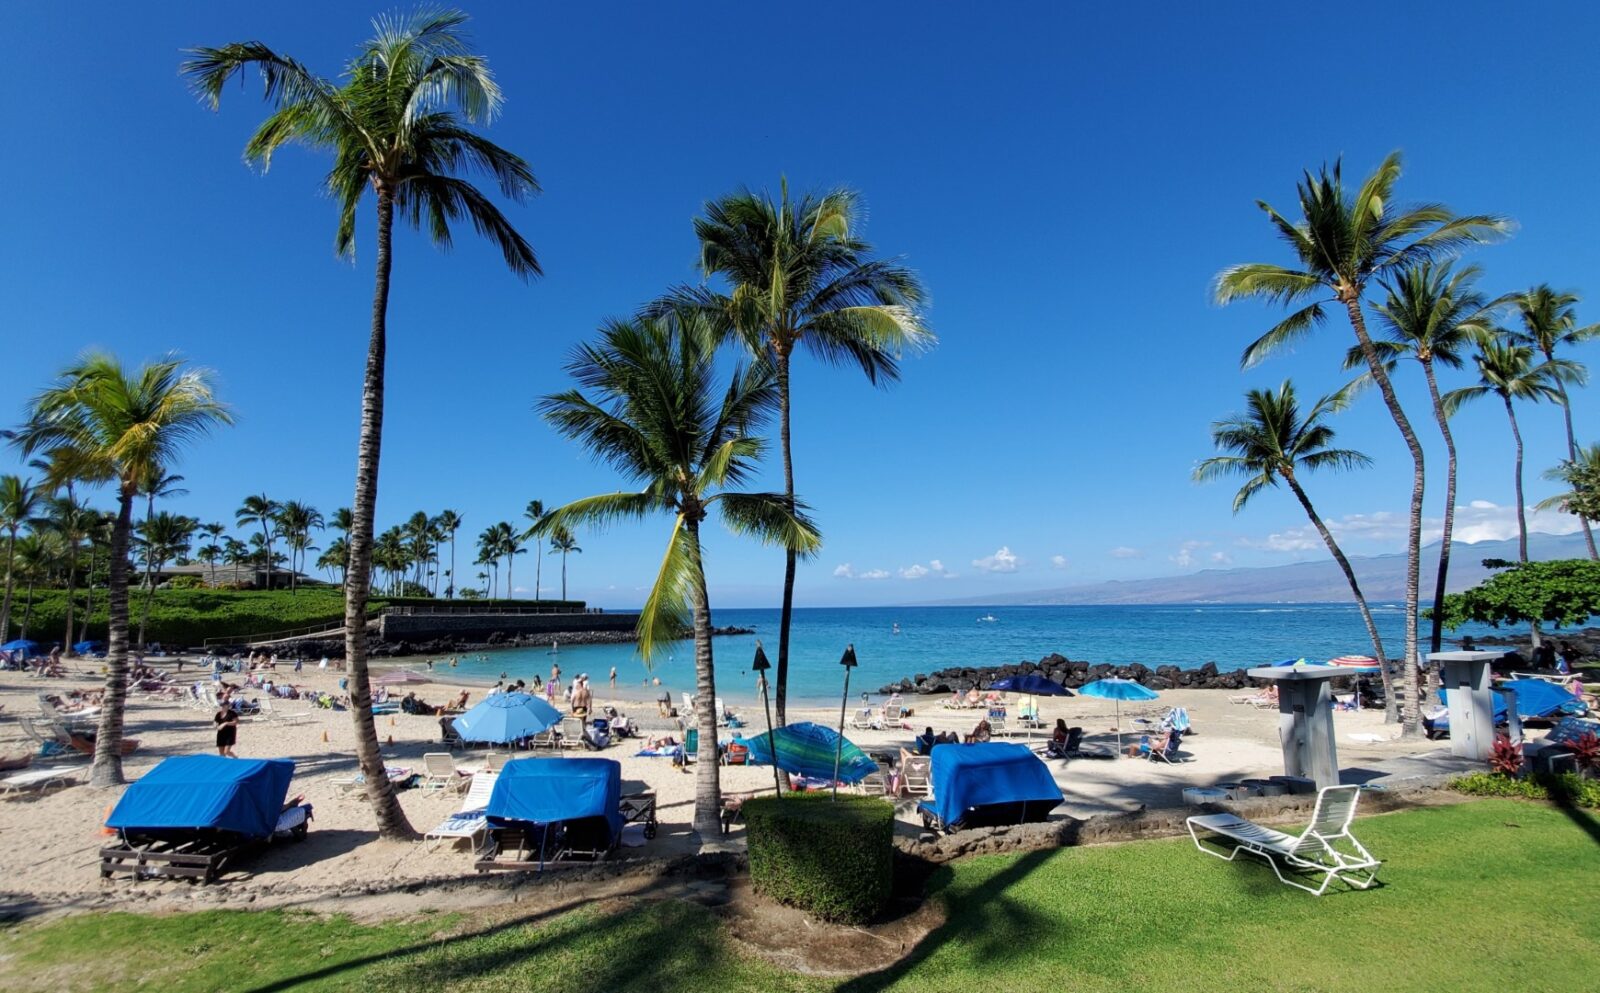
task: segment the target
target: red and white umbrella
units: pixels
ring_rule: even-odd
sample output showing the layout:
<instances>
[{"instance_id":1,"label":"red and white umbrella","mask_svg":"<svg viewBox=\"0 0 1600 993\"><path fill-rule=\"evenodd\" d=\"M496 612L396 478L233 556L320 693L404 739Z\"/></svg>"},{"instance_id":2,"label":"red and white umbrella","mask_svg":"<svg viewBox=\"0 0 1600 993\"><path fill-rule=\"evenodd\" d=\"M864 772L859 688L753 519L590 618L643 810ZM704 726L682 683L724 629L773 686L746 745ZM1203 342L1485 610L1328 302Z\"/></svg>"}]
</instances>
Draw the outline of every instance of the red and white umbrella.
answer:
<instances>
[{"instance_id":1,"label":"red and white umbrella","mask_svg":"<svg viewBox=\"0 0 1600 993\"><path fill-rule=\"evenodd\" d=\"M1346 655L1328 660L1328 665L1337 667L1350 669L1352 673L1367 672L1374 672L1379 669L1375 658L1362 655ZM1356 679L1355 688L1355 705L1358 712L1361 708L1360 683Z\"/></svg>"}]
</instances>

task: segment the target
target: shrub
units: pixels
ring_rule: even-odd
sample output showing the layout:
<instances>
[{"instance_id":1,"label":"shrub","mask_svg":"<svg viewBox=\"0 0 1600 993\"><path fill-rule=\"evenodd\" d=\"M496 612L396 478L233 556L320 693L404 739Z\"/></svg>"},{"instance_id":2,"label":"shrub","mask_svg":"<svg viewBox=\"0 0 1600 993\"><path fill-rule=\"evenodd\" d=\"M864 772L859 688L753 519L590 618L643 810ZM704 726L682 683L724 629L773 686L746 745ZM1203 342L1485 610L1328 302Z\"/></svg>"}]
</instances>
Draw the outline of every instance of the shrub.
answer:
<instances>
[{"instance_id":1,"label":"shrub","mask_svg":"<svg viewBox=\"0 0 1600 993\"><path fill-rule=\"evenodd\" d=\"M170 589L197 589L204 588L205 582L199 576L191 575L180 575L172 577L165 585Z\"/></svg>"},{"instance_id":2,"label":"shrub","mask_svg":"<svg viewBox=\"0 0 1600 993\"><path fill-rule=\"evenodd\" d=\"M884 907L893 891L893 807L879 798L841 795L835 802L828 793L755 798L744 804L751 877L757 891L780 902L806 910L824 920L851 923L868 921Z\"/></svg>"},{"instance_id":3,"label":"shrub","mask_svg":"<svg viewBox=\"0 0 1600 993\"><path fill-rule=\"evenodd\" d=\"M1475 773L1450 781L1451 788L1468 795L1479 796L1512 797L1560 802L1588 808L1600 808L1600 783L1572 773L1556 774L1537 774L1524 778L1514 778L1491 773Z\"/></svg>"},{"instance_id":4,"label":"shrub","mask_svg":"<svg viewBox=\"0 0 1600 993\"><path fill-rule=\"evenodd\" d=\"M1508 777L1516 777L1522 769L1524 758L1521 744L1512 742L1508 735L1500 734L1495 738L1488 761L1491 772Z\"/></svg>"}]
</instances>

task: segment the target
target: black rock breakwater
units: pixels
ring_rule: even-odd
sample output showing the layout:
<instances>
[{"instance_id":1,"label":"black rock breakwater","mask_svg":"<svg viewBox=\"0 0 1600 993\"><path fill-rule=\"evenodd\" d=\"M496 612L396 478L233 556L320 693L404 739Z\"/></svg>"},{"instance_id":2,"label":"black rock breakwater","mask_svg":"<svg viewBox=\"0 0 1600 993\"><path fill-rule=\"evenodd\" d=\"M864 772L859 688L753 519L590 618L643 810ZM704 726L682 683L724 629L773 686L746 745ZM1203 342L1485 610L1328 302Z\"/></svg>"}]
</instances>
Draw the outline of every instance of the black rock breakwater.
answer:
<instances>
[{"instance_id":1,"label":"black rock breakwater","mask_svg":"<svg viewBox=\"0 0 1600 993\"><path fill-rule=\"evenodd\" d=\"M418 656L444 657L494 649L549 646L553 644L574 645L631 643L637 640L635 632L627 631L579 631L530 635L519 635L496 631L481 639L441 638L416 641L369 638L369 655L373 658L400 658ZM333 659L343 659L345 646L342 638L332 639L304 639L278 645L278 653L311 658L326 657ZM727 626L712 629L713 636L747 635L755 633L753 629ZM214 646L209 650L219 654L247 653L250 648L241 645L228 647ZM692 632L685 632L684 639L692 638Z\"/></svg>"},{"instance_id":2,"label":"black rock breakwater","mask_svg":"<svg viewBox=\"0 0 1600 993\"><path fill-rule=\"evenodd\" d=\"M1238 689L1253 685L1244 670L1220 672L1214 663L1209 662L1195 669L1184 669L1170 665L1151 668L1139 663L1125 665L1095 664L1079 660L1071 660L1059 654L1051 654L1037 661L986 667L953 667L926 674L919 674L882 687L880 693L914 693L921 694L964 693L972 687L985 691L996 681L1010 676L1038 674L1072 690L1089 682L1108 677L1129 679L1154 690L1185 688L1208 689Z\"/></svg>"}]
</instances>

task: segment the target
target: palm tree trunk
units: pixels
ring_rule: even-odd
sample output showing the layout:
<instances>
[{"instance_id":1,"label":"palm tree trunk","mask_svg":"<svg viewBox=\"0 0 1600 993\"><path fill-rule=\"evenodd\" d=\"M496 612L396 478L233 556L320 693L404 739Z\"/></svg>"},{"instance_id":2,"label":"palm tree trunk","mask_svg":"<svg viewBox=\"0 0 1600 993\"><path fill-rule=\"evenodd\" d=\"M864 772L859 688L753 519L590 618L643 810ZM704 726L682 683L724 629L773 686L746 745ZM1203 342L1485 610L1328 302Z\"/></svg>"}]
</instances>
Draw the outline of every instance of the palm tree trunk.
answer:
<instances>
[{"instance_id":1,"label":"palm tree trunk","mask_svg":"<svg viewBox=\"0 0 1600 993\"><path fill-rule=\"evenodd\" d=\"M121 759L128 670L129 629L128 551L135 491L130 484L123 484L119 500L117 519L112 531L108 588L108 617L107 674L89 784L97 788L108 788L122 785L125 781Z\"/></svg>"},{"instance_id":2,"label":"palm tree trunk","mask_svg":"<svg viewBox=\"0 0 1600 993\"><path fill-rule=\"evenodd\" d=\"M1525 564L1529 561L1528 552L1528 541L1523 486L1524 447L1515 415L1512 401L1509 393L1503 393L1502 397L1508 415L1515 446L1514 485L1519 531L1519 562ZM1537 649L1541 642L1541 634L1539 622L1536 617L1530 623L1530 640L1532 649Z\"/></svg>"},{"instance_id":3,"label":"palm tree trunk","mask_svg":"<svg viewBox=\"0 0 1600 993\"><path fill-rule=\"evenodd\" d=\"M1457 480L1457 452L1442 401L1431 359L1421 361L1429 391L1430 397L1447 453L1446 495L1431 625L1430 652L1442 651L1443 605L1446 591L1453 532L1453 522Z\"/></svg>"},{"instance_id":4,"label":"palm tree trunk","mask_svg":"<svg viewBox=\"0 0 1600 993\"><path fill-rule=\"evenodd\" d=\"M507 595L508 599L514 599L514 588L512 584L512 572L514 561L514 554L507 553L507 568L508 580Z\"/></svg>"},{"instance_id":5,"label":"palm tree trunk","mask_svg":"<svg viewBox=\"0 0 1600 993\"><path fill-rule=\"evenodd\" d=\"M147 579L144 601L142 605L138 641L141 651L146 647L146 635L147 621L154 590L153 582Z\"/></svg>"},{"instance_id":6,"label":"palm tree trunk","mask_svg":"<svg viewBox=\"0 0 1600 993\"><path fill-rule=\"evenodd\" d=\"M451 560L450 581L447 587L448 599L454 599L456 591L455 586L456 578L456 545L455 534L452 530L451 535Z\"/></svg>"},{"instance_id":7,"label":"palm tree trunk","mask_svg":"<svg viewBox=\"0 0 1600 993\"><path fill-rule=\"evenodd\" d=\"M1405 626L1403 671L1404 699L1402 710L1402 736L1413 736L1421 733L1420 662L1418 640L1418 622L1420 594L1420 557L1422 514L1425 491L1425 467L1423 450L1399 402L1386 369L1377 354L1365 325L1359 294L1343 293L1341 298L1369 369L1389 411L1409 450L1413 464L1413 481L1408 523L1407 562L1404 615Z\"/></svg>"},{"instance_id":8,"label":"palm tree trunk","mask_svg":"<svg viewBox=\"0 0 1600 993\"><path fill-rule=\"evenodd\" d=\"M774 702L777 727L786 726L786 704L790 640L797 566L797 554L793 547L785 550L785 570L781 606L778 652L774 685ZM795 508L795 489L792 456L790 388L791 354L787 347L778 347L776 351L776 374L779 404L779 429L785 488L784 492L786 505L792 515Z\"/></svg>"},{"instance_id":9,"label":"palm tree trunk","mask_svg":"<svg viewBox=\"0 0 1600 993\"><path fill-rule=\"evenodd\" d=\"M704 841L718 837L721 813L720 771L715 704L716 697L710 611L699 537L699 522L686 516L684 526L688 533L688 544L693 580L691 592L694 630L697 699L698 739L693 826Z\"/></svg>"},{"instance_id":10,"label":"palm tree trunk","mask_svg":"<svg viewBox=\"0 0 1600 993\"><path fill-rule=\"evenodd\" d=\"M63 647L63 652L68 655L72 654L71 645L77 640L73 637L75 625L75 593L77 554L76 542L69 533L69 542L71 546L69 557L69 568L66 587L66 620Z\"/></svg>"},{"instance_id":11,"label":"palm tree trunk","mask_svg":"<svg viewBox=\"0 0 1600 993\"><path fill-rule=\"evenodd\" d=\"M35 581L30 577L26 593L24 614L21 624L20 636L23 640L27 640L30 626L34 601Z\"/></svg>"},{"instance_id":12,"label":"palm tree trunk","mask_svg":"<svg viewBox=\"0 0 1600 993\"><path fill-rule=\"evenodd\" d=\"M391 270L391 233L394 204L393 191L386 185L378 185L377 261L371 330L363 384L362 407L349 560L345 590L345 656L357 756L381 839L411 840L417 836L401 808L384 768L373 713L368 667L367 601L371 585L373 532L381 448L386 348L386 316Z\"/></svg>"},{"instance_id":13,"label":"palm tree trunk","mask_svg":"<svg viewBox=\"0 0 1600 993\"><path fill-rule=\"evenodd\" d=\"M3 599L0 603L0 644L9 641L9 630L14 591L14 575L13 570L15 541L17 536L17 528L13 527L8 534Z\"/></svg>"},{"instance_id":14,"label":"palm tree trunk","mask_svg":"<svg viewBox=\"0 0 1600 993\"><path fill-rule=\"evenodd\" d=\"M536 578L535 601L541 600L542 560L542 538L536 538Z\"/></svg>"},{"instance_id":15,"label":"palm tree trunk","mask_svg":"<svg viewBox=\"0 0 1600 993\"><path fill-rule=\"evenodd\" d=\"M1286 481L1301 504L1307 515L1345 575L1374 648L1385 696L1385 721L1391 723L1398 721L1398 710L1393 689L1390 667L1376 625L1352 567L1331 533L1315 510L1308 496L1293 476L1285 476Z\"/></svg>"},{"instance_id":16,"label":"palm tree trunk","mask_svg":"<svg viewBox=\"0 0 1600 993\"><path fill-rule=\"evenodd\" d=\"M563 601L567 601L567 553L563 550L562 559L562 597Z\"/></svg>"},{"instance_id":17,"label":"palm tree trunk","mask_svg":"<svg viewBox=\"0 0 1600 993\"><path fill-rule=\"evenodd\" d=\"M1569 398L1564 382L1557 378L1556 384L1563 410L1568 444L1569 460L1576 462L1578 456L1578 449L1576 443ZM1580 516L1579 520L1584 534L1590 560L1600 560L1592 528L1588 519ZM1554 357L1547 353L1547 360Z\"/></svg>"},{"instance_id":18,"label":"palm tree trunk","mask_svg":"<svg viewBox=\"0 0 1600 993\"><path fill-rule=\"evenodd\" d=\"M273 559L272 544L269 527L264 517L262 523L266 561L266 590L272 590Z\"/></svg>"}]
</instances>

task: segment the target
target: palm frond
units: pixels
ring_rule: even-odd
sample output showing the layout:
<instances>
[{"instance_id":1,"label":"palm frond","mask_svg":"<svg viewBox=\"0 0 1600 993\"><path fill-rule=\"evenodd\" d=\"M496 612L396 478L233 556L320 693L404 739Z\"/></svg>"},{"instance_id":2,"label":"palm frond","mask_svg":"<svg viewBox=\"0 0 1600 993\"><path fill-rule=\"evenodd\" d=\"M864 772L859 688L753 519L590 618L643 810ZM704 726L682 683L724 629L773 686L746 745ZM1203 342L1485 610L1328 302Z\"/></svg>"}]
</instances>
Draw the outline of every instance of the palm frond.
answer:
<instances>
[{"instance_id":1,"label":"palm frond","mask_svg":"<svg viewBox=\"0 0 1600 993\"><path fill-rule=\"evenodd\" d=\"M659 647L668 642L679 639L689 625L689 613L693 584L697 581L696 570L702 568L700 552L681 515L676 520L655 581L643 605L636 627L639 655L648 666Z\"/></svg>"},{"instance_id":2,"label":"palm frond","mask_svg":"<svg viewBox=\"0 0 1600 993\"><path fill-rule=\"evenodd\" d=\"M796 500L794 512L789 511L786 497L780 493L726 493L716 495L707 505L719 504L724 521L737 534L754 537L763 542L794 551L802 557L811 557L821 550L822 538L806 504Z\"/></svg>"}]
</instances>

